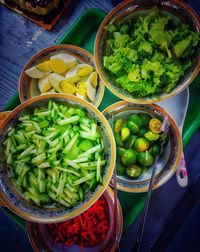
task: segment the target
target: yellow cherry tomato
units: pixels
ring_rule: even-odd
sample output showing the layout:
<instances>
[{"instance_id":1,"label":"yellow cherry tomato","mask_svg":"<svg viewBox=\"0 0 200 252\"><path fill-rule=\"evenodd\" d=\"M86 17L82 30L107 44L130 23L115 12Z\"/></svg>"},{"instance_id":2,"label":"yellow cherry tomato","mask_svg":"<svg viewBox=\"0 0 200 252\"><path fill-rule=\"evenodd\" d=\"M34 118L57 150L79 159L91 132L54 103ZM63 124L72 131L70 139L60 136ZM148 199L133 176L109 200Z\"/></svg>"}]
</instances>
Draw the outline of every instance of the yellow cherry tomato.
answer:
<instances>
[{"instance_id":1,"label":"yellow cherry tomato","mask_svg":"<svg viewBox=\"0 0 200 252\"><path fill-rule=\"evenodd\" d=\"M156 118L152 118L149 122L149 126L150 130L154 133L160 133L161 131L162 122L158 119Z\"/></svg>"}]
</instances>

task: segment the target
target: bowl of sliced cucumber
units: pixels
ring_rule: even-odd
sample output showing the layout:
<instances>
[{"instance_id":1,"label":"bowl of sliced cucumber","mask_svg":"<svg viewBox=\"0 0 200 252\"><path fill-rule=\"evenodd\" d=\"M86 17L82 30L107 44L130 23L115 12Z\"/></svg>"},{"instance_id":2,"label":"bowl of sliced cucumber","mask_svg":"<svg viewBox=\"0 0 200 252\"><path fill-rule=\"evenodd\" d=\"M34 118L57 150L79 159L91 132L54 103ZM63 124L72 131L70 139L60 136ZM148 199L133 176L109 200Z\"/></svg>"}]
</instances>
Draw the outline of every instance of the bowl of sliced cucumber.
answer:
<instances>
[{"instance_id":1,"label":"bowl of sliced cucumber","mask_svg":"<svg viewBox=\"0 0 200 252\"><path fill-rule=\"evenodd\" d=\"M100 105L104 92L104 85L101 81L95 67L93 56L86 50L77 46L65 44L66 45L57 45L46 48L37 53L31 58L29 60L22 71L19 81L19 94L21 102L36 96L48 93L62 93L76 96L80 98L88 101L97 107Z\"/></svg>"},{"instance_id":2,"label":"bowl of sliced cucumber","mask_svg":"<svg viewBox=\"0 0 200 252\"><path fill-rule=\"evenodd\" d=\"M115 163L115 143L111 128L105 118L92 104L73 95L57 94L48 94L35 97L20 105L9 114L0 125L0 154L1 158L0 173L0 196L6 205L15 213L28 220L42 223L57 222L72 218L80 214L94 204L103 193L110 181L113 171Z\"/></svg>"}]
</instances>

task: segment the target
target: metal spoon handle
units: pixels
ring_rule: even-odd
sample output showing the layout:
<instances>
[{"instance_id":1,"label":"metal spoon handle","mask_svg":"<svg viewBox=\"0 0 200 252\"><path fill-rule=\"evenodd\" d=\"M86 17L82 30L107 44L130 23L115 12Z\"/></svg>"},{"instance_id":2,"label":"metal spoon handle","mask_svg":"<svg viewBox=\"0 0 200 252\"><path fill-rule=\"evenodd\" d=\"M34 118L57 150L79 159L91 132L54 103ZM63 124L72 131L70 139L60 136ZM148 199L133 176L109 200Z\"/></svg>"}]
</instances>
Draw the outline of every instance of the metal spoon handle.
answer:
<instances>
[{"instance_id":1,"label":"metal spoon handle","mask_svg":"<svg viewBox=\"0 0 200 252\"><path fill-rule=\"evenodd\" d=\"M117 201L117 179L116 168L115 166L114 172L113 176L114 174L114 218L116 223L114 224L116 225L115 232L115 239L117 247L117 251L120 252L119 242L118 241L119 237L118 232L118 216Z\"/></svg>"},{"instance_id":2,"label":"metal spoon handle","mask_svg":"<svg viewBox=\"0 0 200 252\"><path fill-rule=\"evenodd\" d=\"M152 189L154 180L154 177L156 170L157 163L160 155L157 155L155 159L154 165L152 171L151 177L147 194L145 205L144 209L142 213L141 220L138 232L138 234L137 238L136 243L133 250L131 251L140 251L141 243L144 231L144 229L146 221L147 214L148 212L149 204L151 196ZM161 147L162 149L162 146Z\"/></svg>"},{"instance_id":3,"label":"metal spoon handle","mask_svg":"<svg viewBox=\"0 0 200 252\"><path fill-rule=\"evenodd\" d=\"M138 234L137 238L136 243L132 251L136 251L138 252L140 251L141 243L143 236L146 219L148 211L151 195L152 189L154 182L154 178L156 171L157 163L163 149L163 145L164 143L162 140L159 144L159 148L160 150L158 154L156 155L154 165L152 169L152 173L151 176L148 190L146 200L145 205L141 218L142 218L139 227ZM168 132L169 128L169 122L168 117L165 117L162 124L161 129L162 132Z\"/></svg>"},{"instance_id":4,"label":"metal spoon handle","mask_svg":"<svg viewBox=\"0 0 200 252\"><path fill-rule=\"evenodd\" d=\"M119 242L118 241L119 237L118 230L118 218L117 199L118 201L117 194L117 177L116 166L115 166L113 174L113 178L114 194L114 219L116 223L115 224L115 242L117 246L117 251L120 252ZM113 113L111 116L111 127L113 130L114 126L113 124L114 122Z\"/></svg>"}]
</instances>

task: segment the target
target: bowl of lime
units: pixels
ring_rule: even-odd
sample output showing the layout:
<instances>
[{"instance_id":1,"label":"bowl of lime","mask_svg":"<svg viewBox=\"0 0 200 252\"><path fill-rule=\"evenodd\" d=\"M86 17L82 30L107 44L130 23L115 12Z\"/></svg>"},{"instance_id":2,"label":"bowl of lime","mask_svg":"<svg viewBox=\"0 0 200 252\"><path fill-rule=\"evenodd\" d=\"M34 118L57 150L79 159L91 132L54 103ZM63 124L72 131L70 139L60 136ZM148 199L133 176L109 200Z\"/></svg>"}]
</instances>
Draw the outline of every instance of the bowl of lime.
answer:
<instances>
[{"instance_id":1,"label":"bowl of lime","mask_svg":"<svg viewBox=\"0 0 200 252\"><path fill-rule=\"evenodd\" d=\"M158 157L158 162L156 166L155 182L153 187L154 189L162 185L169 180L176 170L182 150L182 143L179 131L175 123L168 113L157 105L150 105L134 104L124 101L120 101L110 106L102 112L109 122L113 130L114 137L115 137L117 156L116 162L117 182L117 186L119 190L130 192L144 192L148 190L149 181L151 177L152 169L155 164L156 157ZM166 132L162 130L163 120L168 120L169 124L169 130Z\"/></svg>"}]
</instances>

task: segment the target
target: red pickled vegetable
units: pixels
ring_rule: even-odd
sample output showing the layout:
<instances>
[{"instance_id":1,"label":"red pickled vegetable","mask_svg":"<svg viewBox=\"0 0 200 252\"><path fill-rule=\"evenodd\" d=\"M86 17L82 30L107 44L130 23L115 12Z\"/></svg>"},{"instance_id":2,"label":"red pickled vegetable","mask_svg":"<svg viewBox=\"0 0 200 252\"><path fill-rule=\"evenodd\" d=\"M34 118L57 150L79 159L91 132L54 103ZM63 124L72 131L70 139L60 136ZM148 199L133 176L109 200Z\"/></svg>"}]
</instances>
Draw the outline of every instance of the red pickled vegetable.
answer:
<instances>
[{"instance_id":1,"label":"red pickled vegetable","mask_svg":"<svg viewBox=\"0 0 200 252\"><path fill-rule=\"evenodd\" d=\"M48 224L48 229L53 239L53 246L57 243L62 242L66 246L71 246L75 244L79 245L81 250L85 247L90 247L95 246L106 238L107 233L109 226L109 216L108 211L109 211L107 202L103 195L93 206L80 215L70 220L60 223L52 224Z\"/></svg>"}]
</instances>

